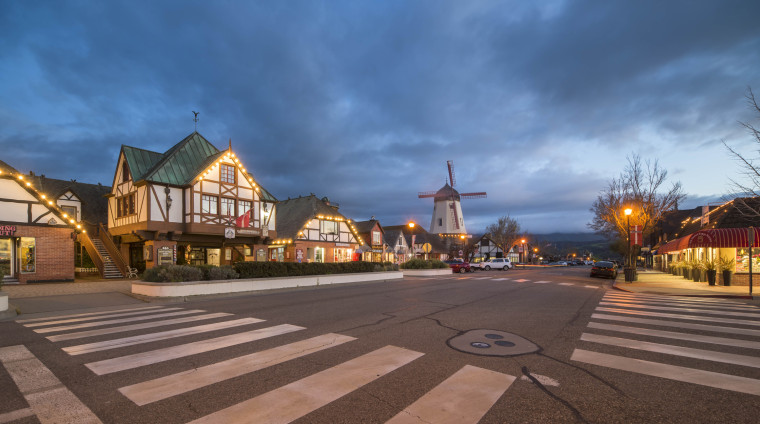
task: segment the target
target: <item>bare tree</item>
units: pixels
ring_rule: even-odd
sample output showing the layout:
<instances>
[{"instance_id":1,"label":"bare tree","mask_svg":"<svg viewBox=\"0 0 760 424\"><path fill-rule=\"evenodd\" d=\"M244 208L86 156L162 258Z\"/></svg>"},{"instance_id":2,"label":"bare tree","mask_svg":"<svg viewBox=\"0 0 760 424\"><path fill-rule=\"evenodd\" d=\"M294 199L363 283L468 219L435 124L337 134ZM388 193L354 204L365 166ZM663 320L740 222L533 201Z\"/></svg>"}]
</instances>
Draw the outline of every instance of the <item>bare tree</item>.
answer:
<instances>
[{"instance_id":1,"label":"bare tree","mask_svg":"<svg viewBox=\"0 0 760 424\"><path fill-rule=\"evenodd\" d=\"M505 258L508 252L518 241L521 237L521 229L519 224L516 219L512 218L508 215L498 218L496 223L490 225L485 229L490 238L504 251Z\"/></svg>"},{"instance_id":2,"label":"bare tree","mask_svg":"<svg viewBox=\"0 0 760 424\"><path fill-rule=\"evenodd\" d=\"M760 196L760 164L758 164L759 158L749 158L743 155L732 148L723 140L724 145L741 165L741 174L745 176L747 182L741 183L731 178L735 193L735 197L734 204L739 212L747 216L754 217L760 217L760 210L755 206L751 205L746 201L745 197L756 197ZM757 101L751 88L748 86L746 97L749 108L758 115L757 117L760 121L760 106ZM753 138L758 145L760 145L760 129L752 125L752 123L739 121L739 124L744 127ZM760 153L760 147L757 152Z\"/></svg>"},{"instance_id":3,"label":"bare tree","mask_svg":"<svg viewBox=\"0 0 760 424\"><path fill-rule=\"evenodd\" d=\"M677 208L678 203L685 198L680 182L675 182L668 188L664 187L667 177L667 170L660 167L658 161L642 160L640 155L633 154L627 158L628 163L619 177L611 180L607 188L600 193L590 210L594 215L592 222L588 224L590 228L611 238L618 236L624 239L627 235L628 216L623 212L627 208L633 209L630 219L630 225L641 225L643 237L650 233L655 225L662 217L665 212Z\"/></svg>"}]
</instances>

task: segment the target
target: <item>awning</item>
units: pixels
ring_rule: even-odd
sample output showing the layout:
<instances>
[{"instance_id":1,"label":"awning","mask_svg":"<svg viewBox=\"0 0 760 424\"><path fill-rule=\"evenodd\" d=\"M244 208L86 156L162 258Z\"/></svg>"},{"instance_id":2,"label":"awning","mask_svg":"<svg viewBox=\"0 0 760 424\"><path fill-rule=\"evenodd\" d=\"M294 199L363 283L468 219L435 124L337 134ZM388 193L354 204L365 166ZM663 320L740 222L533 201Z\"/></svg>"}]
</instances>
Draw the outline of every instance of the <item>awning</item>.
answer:
<instances>
[{"instance_id":1,"label":"awning","mask_svg":"<svg viewBox=\"0 0 760 424\"><path fill-rule=\"evenodd\" d=\"M719 248L737 248L749 246L748 237L749 228L722 228L718 229L706 229L700 230L692 234L688 243L688 248L698 248L702 247ZM754 234L754 245L757 246L760 241L760 228L752 227Z\"/></svg>"},{"instance_id":2,"label":"awning","mask_svg":"<svg viewBox=\"0 0 760 424\"><path fill-rule=\"evenodd\" d=\"M657 252L659 254L665 254L692 248L739 248L748 246L748 228L722 228L720 229L706 229L700 230L692 234L676 239L662 245ZM760 228L756 227L752 227L754 232L755 246L760 245Z\"/></svg>"}]
</instances>

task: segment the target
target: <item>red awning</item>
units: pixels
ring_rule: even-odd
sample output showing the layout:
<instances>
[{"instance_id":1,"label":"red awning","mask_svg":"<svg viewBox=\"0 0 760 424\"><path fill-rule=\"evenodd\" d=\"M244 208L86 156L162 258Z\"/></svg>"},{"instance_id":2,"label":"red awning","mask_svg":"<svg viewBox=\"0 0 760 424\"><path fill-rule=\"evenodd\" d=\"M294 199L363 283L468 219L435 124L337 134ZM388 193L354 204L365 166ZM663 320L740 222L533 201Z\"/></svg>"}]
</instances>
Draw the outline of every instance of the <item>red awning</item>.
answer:
<instances>
[{"instance_id":1,"label":"red awning","mask_svg":"<svg viewBox=\"0 0 760 424\"><path fill-rule=\"evenodd\" d=\"M679 238L666 243L658 249L658 254L666 254L674 251L678 251L684 249L678 246L682 244L682 240L687 239L688 241L689 236L685 236L680 238Z\"/></svg>"},{"instance_id":2,"label":"red awning","mask_svg":"<svg viewBox=\"0 0 760 424\"><path fill-rule=\"evenodd\" d=\"M722 228L718 229L706 229L700 230L692 234L688 243L688 248L708 247L715 248L735 248L748 246L748 232L749 228ZM752 227L754 234L754 246L758 246L760 242L760 228L756 227Z\"/></svg>"}]
</instances>

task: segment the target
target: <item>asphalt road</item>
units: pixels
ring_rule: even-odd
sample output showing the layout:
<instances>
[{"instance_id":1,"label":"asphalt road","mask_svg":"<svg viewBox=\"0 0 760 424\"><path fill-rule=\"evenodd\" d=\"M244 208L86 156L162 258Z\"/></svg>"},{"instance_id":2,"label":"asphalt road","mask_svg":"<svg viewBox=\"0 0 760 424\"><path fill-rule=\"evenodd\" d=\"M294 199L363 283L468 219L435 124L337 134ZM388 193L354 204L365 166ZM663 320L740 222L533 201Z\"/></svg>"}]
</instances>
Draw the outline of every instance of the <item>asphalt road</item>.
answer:
<instances>
[{"instance_id":1,"label":"asphalt road","mask_svg":"<svg viewBox=\"0 0 760 424\"><path fill-rule=\"evenodd\" d=\"M401 281L293 290L182 303L144 304L157 309L134 309L70 318L78 321L54 323L50 320L0 323L0 422L47 422L34 407L39 403L56 404L47 412L54 422L85 422L87 417L107 423L141 423L232 422L383 423L395 417L400 422L442 422L447 413L454 414L451 423L642 422L756 422L760 413L760 309L738 301L681 299L626 294L610 289L610 280L588 278L588 267L478 272L441 278L407 278ZM532 343L536 351L508 356ZM467 340L470 330L485 330Z\"/></svg>"}]
</instances>

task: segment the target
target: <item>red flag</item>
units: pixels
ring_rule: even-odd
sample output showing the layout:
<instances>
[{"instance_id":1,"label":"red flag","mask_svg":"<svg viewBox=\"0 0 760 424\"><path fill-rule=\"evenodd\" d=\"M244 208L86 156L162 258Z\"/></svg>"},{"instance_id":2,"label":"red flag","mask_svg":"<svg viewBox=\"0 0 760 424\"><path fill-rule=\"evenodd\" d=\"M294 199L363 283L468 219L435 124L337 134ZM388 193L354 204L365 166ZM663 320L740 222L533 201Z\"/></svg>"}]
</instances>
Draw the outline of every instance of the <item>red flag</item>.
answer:
<instances>
[{"instance_id":1,"label":"red flag","mask_svg":"<svg viewBox=\"0 0 760 424\"><path fill-rule=\"evenodd\" d=\"M632 246L636 245L643 246L642 233L642 227L639 225L632 225L630 228L630 245Z\"/></svg>"},{"instance_id":2,"label":"red flag","mask_svg":"<svg viewBox=\"0 0 760 424\"><path fill-rule=\"evenodd\" d=\"M250 221L250 210L249 210L235 220L236 226L241 228L245 228L249 227Z\"/></svg>"}]
</instances>

